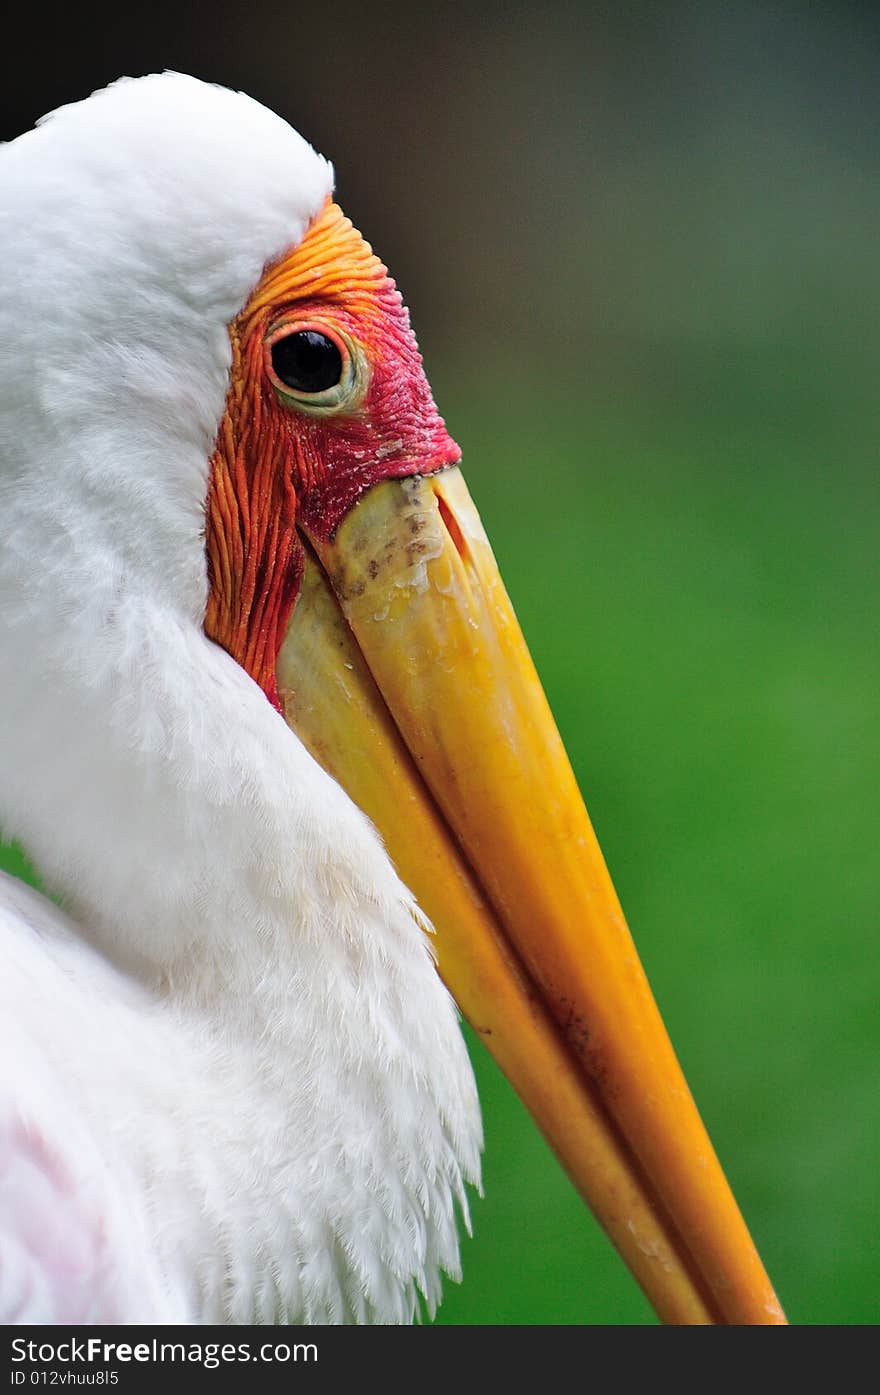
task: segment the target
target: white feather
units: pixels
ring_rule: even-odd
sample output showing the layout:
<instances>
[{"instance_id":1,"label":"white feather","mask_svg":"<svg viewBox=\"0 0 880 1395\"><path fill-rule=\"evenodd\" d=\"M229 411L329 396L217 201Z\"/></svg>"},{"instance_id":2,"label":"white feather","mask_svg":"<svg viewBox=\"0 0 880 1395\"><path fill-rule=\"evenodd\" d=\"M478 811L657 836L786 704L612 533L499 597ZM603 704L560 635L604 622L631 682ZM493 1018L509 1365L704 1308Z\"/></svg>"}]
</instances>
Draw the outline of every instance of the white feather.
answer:
<instances>
[{"instance_id":1,"label":"white feather","mask_svg":"<svg viewBox=\"0 0 880 1395\"><path fill-rule=\"evenodd\" d=\"M421 1290L434 1306L441 1270L458 1271L455 1206L479 1170L480 1129L475 1090L452 1004L433 968L417 911L368 822L309 756L249 677L202 633L207 584L203 532L208 460L224 405L230 357L226 329L269 261L298 241L331 187L331 168L282 121L243 95L170 74L120 83L60 112L0 151L0 252L11 275L0 317L0 825L23 844L73 919L7 878L0 881L2 1060L0 1174L14 1180L0 1205L0 1306L7 1321L408 1321ZM68 1217L84 1261L74 1283L52 1239Z\"/></svg>"}]
</instances>

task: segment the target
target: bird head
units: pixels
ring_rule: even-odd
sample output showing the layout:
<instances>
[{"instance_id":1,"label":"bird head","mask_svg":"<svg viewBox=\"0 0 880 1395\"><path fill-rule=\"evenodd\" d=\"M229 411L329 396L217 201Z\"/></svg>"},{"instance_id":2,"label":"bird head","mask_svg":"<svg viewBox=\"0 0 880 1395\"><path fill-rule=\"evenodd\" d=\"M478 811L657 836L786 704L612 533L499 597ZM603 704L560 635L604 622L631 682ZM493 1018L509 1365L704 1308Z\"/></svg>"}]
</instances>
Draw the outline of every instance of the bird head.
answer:
<instances>
[{"instance_id":1,"label":"bird head","mask_svg":"<svg viewBox=\"0 0 880 1395\"><path fill-rule=\"evenodd\" d=\"M210 585L205 631L234 655L277 705L276 663L303 569L303 535L326 544L362 495L380 481L434 473L459 461L461 453L437 412L403 300L383 264L336 204L328 199L299 244L270 266L231 329L232 363L227 405L212 458L207 513L207 545Z\"/></svg>"},{"instance_id":2,"label":"bird head","mask_svg":"<svg viewBox=\"0 0 880 1395\"><path fill-rule=\"evenodd\" d=\"M331 169L284 123L242 96L169 74L117 86L61 113L8 149L10 188L26 197L33 216L6 239L21 271L1 313L7 351L0 403L0 448L9 467L13 552L55 566L47 539L64 537L65 584L79 567L78 597L98 593L105 617L133 582L228 653L251 679L271 721L287 720L286 740L302 743L377 825L395 866L434 925L438 968L456 1000L510 1078L661 1316L675 1322L776 1322L784 1320L692 1100L648 986L570 767L484 532L457 465L461 456L436 409L406 310L386 268L331 198ZM49 280L31 236L35 220L57 251ZM96 648L93 616L89 663L119 665L119 655ZM70 613L63 642L76 648L80 615ZM238 143L234 173L220 131ZM39 424L23 438L22 415Z\"/></svg>"}]
</instances>

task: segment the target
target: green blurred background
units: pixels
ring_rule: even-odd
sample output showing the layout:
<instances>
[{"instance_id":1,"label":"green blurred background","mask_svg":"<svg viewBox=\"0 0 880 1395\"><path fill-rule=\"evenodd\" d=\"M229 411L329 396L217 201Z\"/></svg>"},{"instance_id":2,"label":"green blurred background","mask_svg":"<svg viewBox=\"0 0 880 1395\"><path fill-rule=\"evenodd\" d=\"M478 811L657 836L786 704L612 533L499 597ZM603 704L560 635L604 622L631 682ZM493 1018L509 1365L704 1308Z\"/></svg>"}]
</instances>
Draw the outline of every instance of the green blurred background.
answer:
<instances>
[{"instance_id":1,"label":"green blurred background","mask_svg":"<svg viewBox=\"0 0 880 1395\"><path fill-rule=\"evenodd\" d=\"M3 59L2 134L13 136L46 110L121 75L174 66L246 90L286 116L336 162L339 200L393 269L410 304L440 407L464 449L466 471L544 680L656 993L711 1133L792 1321L867 1323L880 1317L878 1221L878 954L878 520L877 444L880 8L852 3L628 4L268 5L85 6L53 20L27 12ZM479 1045L474 1048L486 1119L485 1200L473 1199L475 1238L464 1243L464 1284L448 1287L441 1323L640 1323L652 1320L641 1296Z\"/></svg>"}]
</instances>

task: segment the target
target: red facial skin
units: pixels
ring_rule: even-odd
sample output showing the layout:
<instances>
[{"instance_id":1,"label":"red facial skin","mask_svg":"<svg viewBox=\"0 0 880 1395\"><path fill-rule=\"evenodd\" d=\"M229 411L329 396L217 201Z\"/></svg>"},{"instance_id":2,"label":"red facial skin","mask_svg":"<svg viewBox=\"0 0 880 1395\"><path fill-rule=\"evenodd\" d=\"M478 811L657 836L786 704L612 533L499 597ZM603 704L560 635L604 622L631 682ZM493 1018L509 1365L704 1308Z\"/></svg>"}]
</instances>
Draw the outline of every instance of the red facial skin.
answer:
<instances>
[{"instance_id":1,"label":"red facial skin","mask_svg":"<svg viewBox=\"0 0 880 1395\"><path fill-rule=\"evenodd\" d=\"M298 519L309 532L326 541L332 537L342 519L366 490L382 480L434 472L459 462L462 452L450 437L434 403L407 312L391 280L383 315L367 327L357 314L335 307L331 317L321 302L307 302L303 307L304 317L340 327L365 350L370 366L370 380L361 406L350 414L314 418L277 402L277 408L285 420L298 501Z\"/></svg>"},{"instance_id":2,"label":"red facial skin","mask_svg":"<svg viewBox=\"0 0 880 1395\"><path fill-rule=\"evenodd\" d=\"M365 491L382 480L435 472L459 462L460 452L437 412L405 306L386 270L334 203L327 204L298 247L268 269L247 305L230 327L233 357L227 406L212 458L206 517L209 593L204 630L246 669L280 711L274 666L300 586L304 556L298 527L326 542ZM269 341L304 328L322 330L342 344L351 341L367 385L354 399L323 415L274 380Z\"/></svg>"}]
</instances>

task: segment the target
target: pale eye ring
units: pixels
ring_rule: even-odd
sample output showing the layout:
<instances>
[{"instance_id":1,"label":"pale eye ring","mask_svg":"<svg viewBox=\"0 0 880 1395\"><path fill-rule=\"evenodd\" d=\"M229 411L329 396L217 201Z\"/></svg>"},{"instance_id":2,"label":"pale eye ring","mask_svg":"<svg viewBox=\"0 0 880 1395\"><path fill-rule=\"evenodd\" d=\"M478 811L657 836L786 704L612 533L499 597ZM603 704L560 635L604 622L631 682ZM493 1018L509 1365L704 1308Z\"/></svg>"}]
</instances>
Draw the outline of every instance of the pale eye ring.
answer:
<instances>
[{"instance_id":1,"label":"pale eye ring","mask_svg":"<svg viewBox=\"0 0 880 1395\"><path fill-rule=\"evenodd\" d=\"M323 323L308 323L301 320L278 323L269 333L265 342L265 361L267 374L277 395L285 405L318 415L328 415L353 408L362 397L368 376L366 360L362 350L345 334Z\"/></svg>"}]
</instances>

